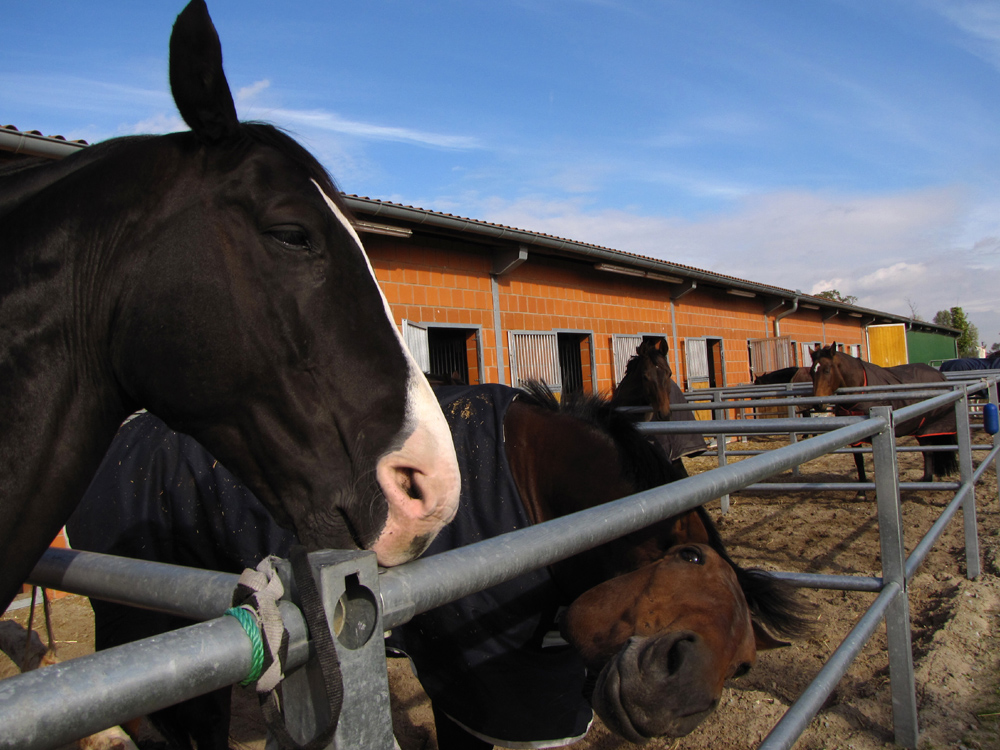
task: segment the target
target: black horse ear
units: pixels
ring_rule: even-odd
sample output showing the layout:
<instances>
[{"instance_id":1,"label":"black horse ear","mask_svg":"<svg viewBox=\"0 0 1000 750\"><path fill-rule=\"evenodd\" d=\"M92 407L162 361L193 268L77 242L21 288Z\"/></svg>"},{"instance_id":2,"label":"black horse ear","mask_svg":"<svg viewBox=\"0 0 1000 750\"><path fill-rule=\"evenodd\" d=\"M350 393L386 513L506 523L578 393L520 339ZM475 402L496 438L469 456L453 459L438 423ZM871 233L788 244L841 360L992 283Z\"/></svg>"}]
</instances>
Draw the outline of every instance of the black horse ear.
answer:
<instances>
[{"instance_id":1,"label":"black horse ear","mask_svg":"<svg viewBox=\"0 0 1000 750\"><path fill-rule=\"evenodd\" d=\"M661 338L656 341L655 347L662 355L666 356L669 351L669 346L665 338Z\"/></svg>"},{"instance_id":2,"label":"black horse ear","mask_svg":"<svg viewBox=\"0 0 1000 750\"><path fill-rule=\"evenodd\" d=\"M223 70L221 45L204 0L192 0L176 19L171 36L169 70L171 89L180 114L191 129L204 143L213 144L227 140L237 133L239 124L231 92Z\"/></svg>"}]
</instances>

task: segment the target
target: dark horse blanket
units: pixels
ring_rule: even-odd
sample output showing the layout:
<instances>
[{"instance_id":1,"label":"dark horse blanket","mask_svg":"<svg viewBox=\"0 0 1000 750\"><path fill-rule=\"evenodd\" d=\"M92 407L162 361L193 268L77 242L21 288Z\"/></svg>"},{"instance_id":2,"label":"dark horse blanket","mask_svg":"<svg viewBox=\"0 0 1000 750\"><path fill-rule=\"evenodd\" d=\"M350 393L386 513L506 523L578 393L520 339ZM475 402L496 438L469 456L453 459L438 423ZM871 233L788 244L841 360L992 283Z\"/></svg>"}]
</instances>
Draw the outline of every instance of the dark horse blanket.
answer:
<instances>
[{"instance_id":1,"label":"dark horse blanket","mask_svg":"<svg viewBox=\"0 0 1000 750\"><path fill-rule=\"evenodd\" d=\"M542 569L419 615L391 634L387 643L411 656L421 684L437 707L482 739L508 747L525 746L541 741L547 745L584 736L594 716L582 693L586 668L569 645L543 646L545 634L553 628L560 595L548 570ZM461 502L457 516L439 535L425 555L432 555L530 525L508 465L503 443L503 418L517 391L503 385L438 389L439 399L452 430L462 476Z\"/></svg>"},{"instance_id":2,"label":"dark horse blanket","mask_svg":"<svg viewBox=\"0 0 1000 750\"><path fill-rule=\"evenodd\" d=\"M965 358L946 360L940 366L940 372L947 372L1000 369L1000 353L986 358Z\"/></svg>"},{"instance_id":3,"label":"dark horse blanket","mask_svg":"<svg viewBox=\"0 0 1000 750\"><path fill-rule=\"evenodd\" d=\"M919 383L938 383L944 380L938 371L926 364L906 364L888 368L883 368L863 360L858 360L863 367L864 375L863 386L897 385ZM954 405L949 404L911 420L896 424L895 432L897 436L915 435L919 438L937 435L953 435L957 432ZM869 409L876 406L891 406L894 412L904 407L918 402L923 399L894 399L878 401L866 401L853 405L838 405L835 411L840 414L867 415Z\"/></svg>"},{"instance_id":4,"label":"dark horse blanket","mask_svg":"<svg viewBox=\"0 0 1000 750\"><path fill-rule=\"evenodd\" d=\"M543 637L553 627L559 595L548 571L543 569L418 616L392 633L387 645L408 654L435 705L468 729L497 745L557 744L586 734L593 713L583 696L584 666L568 645L543 646ZM78 509L67 525L71 545L79 549L230 572L253 566L268 553L286 556L295 536L278 526L260 502L192 438L173 431L152 414L140 414L122 427ZM518 391L502 385L442 388L438 395L452 432L462 471L461 504L455 521L446 527L427 551L429 555L529 525L506 461L502 433L503 417ZM178 619L95 600L99 649L162 632L165 620L174 628L188 623Z\"/></svg>"}]
</instances>

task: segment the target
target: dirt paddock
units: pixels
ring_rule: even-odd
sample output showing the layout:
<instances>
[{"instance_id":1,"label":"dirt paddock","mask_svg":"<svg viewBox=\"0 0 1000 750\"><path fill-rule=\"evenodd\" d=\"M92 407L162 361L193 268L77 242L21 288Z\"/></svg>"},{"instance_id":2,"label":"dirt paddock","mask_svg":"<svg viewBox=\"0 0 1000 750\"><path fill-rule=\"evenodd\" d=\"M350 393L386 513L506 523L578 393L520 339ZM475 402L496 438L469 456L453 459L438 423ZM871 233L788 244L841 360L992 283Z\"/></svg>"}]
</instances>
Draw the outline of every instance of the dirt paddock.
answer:
<instances>
[{"instance_id":1,"label":"dirt paddock","mask_svg":"<svg viewBox=\"0 0 1000 750\"><path fill-rule=\"evenodd\" d=\"M910 596L922 750L1000 749L1000 518L995 470L990 469L976 490L983 573L977 581L966 580L961 511L956 516L911 583ZM875 502L855 500L852 492L762 494L736 493L729 513L721 517L717 502L709 506L734 559L747 567L821 573L879 575L880 569ZM803 595L815 606L816 629L809 637L780 650L762 653L754 670L727 685L718 711L688 737L648 743L649 750L742 750L756 747L813 677L874 598L872 594L831 591L803 591ZM884 626L880 627L795 747L801 750L866 749L893 747L891 709ZM402 750L436 750L429 704L404 660L389 661L395 730ZM54 601L55 631L62 660L89 652L93 646L92 614L87 599L72 596ZM907 549L912 549L953 496L951 492L904 492L902 505ZM775 481L825 481L854 480L853 460L848 455L825 457L802 466L799 478L787 473ZM261 724L243 711L246 700L237 697L241 715L233 741L236 747L263 748ZM573 747L583 750L610 750L633 747L595 723L587 738ZM899 454L904 479L916 480L923 469L920 454ZM715 459L701 458L686 462L692 473L714 468ZM15 667L0 655L0 677L11 675ZM7 614L4 619L27 620L27 608ZM773 449L779 442L753 444ZM36 621L36 629L45 640L44 627Z\"/></svg>"}]
</instances>

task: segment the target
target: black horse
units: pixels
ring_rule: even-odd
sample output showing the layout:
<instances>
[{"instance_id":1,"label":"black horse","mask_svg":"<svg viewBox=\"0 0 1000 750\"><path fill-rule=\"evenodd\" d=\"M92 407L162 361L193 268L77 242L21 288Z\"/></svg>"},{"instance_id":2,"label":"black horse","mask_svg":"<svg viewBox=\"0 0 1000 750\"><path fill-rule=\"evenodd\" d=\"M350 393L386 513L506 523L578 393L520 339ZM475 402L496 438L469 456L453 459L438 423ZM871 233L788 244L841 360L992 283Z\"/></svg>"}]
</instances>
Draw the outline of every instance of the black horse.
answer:
<instances>
[{"instance_id":1,"label":"black horse","mask_svg":"<svg viewBox=\"0 0 1000 750\"><path fill-rule=\"evenodd\" d=\"M457 465L446 424L428 384L402 343L359 240L330 176L304 148L273 126L239 122L222 66L221 46L203 1L195 0L177 18L170 44L170 80L175 103L192 132L110 140L55 163L39 159L15 163L0 172L0 611L5 608L81 497L123 419L143 406L197 439L238 474L282 525L295 530L307 547L374 548L383 564L395 564L417 556L454 513L458 495Z\"/></svg>"},{"instance_id":2,"label":"black horse","mask_svg":"<svg viewBox=\"0 0 1000 750\"><path fill-rule=\"evenodd\" d=\"M793 366L765 373L755 377L753 383L755 385L762 385L779 384L810 381L810 373L809 368L799 367Z\"/></svg>"},{"instance_id":3,"label":"black horse","mask_svg":"<svg viewBox=\"0 0 1000 750\"><path fill-rule=\"evenodd\" d=\"M568 740L586 732L592 714L585 690L605 722L622 735L636 741L656 734L686 734L715 707L725 679L753 664L756 648L777 645L759 624L781 632L796 632L801 624L792 596L767 575L742 569L730 559L705 510L696 509L566 561L423 614L394 631L390 645L409 654L432 701L441 747L481 747L484 743ZM657 446L637 433L629 420L600 399L567 395L560 404L541 386L525 393L498 385L438 389L463 467L462 501L457 517L432 544L427 555L606 502L674 479L670 466ZM153 416L143 415L124 426L68 528L71 545L81 549L237 572L270 553L285 554L294 541L232 476L192 439L172 431ZM193 738L200 748L225 748L229 691L172 708L155 719L179 743ZM104 648L185 624L160 614L94 601L98 648ZM570 605L560 624L572 647L544 647L544 634L556 627L559 606Z\"/></svg>"}]
</instances>

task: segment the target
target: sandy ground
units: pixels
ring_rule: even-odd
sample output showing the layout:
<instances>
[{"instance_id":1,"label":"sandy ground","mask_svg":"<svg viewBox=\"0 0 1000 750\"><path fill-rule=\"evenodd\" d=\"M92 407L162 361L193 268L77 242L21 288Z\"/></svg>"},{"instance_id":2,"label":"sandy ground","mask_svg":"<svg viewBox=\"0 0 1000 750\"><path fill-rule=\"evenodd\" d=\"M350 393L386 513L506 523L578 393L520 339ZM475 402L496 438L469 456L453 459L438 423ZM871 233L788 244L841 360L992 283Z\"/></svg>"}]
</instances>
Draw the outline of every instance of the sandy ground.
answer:
<instances>
[{"instance_id":1,"label":"sandy ground","mask_svg":"<svg viewBox=\"0 0 1000 750\"><path fill-rule=\"evenodd\" d=\"M955 518L910 585L910 596L922 750L1000 748L1000 514L995 473L992 469L976 491L984 573L975 581L966 580L961 512ZM745 566L809 572L880 574L875 503L856 500L851 492L804 493L735 494L730 512L721 517L716 502L709 507L733 556ZM807 590L804 595L815 605L816 630L810 637L784 649L763 653L751 673L728 684L718 711L686 738L647 743L649 750L739 750L756 747L809 682L873 599L871 594ZM884 626L880 628L795 746L801 750L844 748L867 750L894 746ZM436 750L429 704L403 660L390 660L390 677L396 733L403 750ZM73 596L54 601L55 631L62 660L91 651L93 646L92 615L87 599ZM942 511L952 494L946 493L903 493L903 512L907 549L911 549ZM800 477L784 476L786 481L822 481L854 478L851 456L829 456L803 466ZM587 738L575 746L581 750L609 750L632 747L596 722ZM260 724L249 717L240 721L233 744L244 747L262 748ZM905 479L916 480L921 471L919 454L900 454ZM700 458L687 463L693 473L714 468L714 459ZM14 666L0 655L0 677L11 674ZM8 614L5 618L26 622L27 609ZM44 641L44 628L36 625Z\"/></svg>"}]
</instances>

